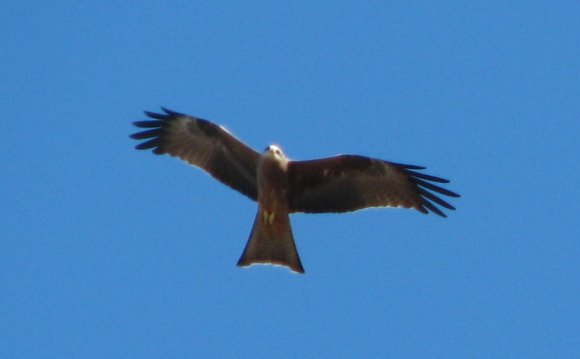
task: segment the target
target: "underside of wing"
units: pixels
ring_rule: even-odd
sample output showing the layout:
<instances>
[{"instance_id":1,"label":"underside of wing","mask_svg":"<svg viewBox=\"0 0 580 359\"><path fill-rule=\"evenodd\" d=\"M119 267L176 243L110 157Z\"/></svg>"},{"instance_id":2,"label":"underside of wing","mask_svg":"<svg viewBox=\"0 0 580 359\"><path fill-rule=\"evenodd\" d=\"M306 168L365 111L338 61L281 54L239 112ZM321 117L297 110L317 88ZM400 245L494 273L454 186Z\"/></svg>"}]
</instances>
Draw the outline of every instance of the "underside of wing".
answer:
<instances>
[{"instance_id":1,"label":"underside of wing","mask_svg":"<svg viewBox=\"0 0 580 359\"><path fill-rule=\"evenodd\" d=\"M350 155L342 155L324 159L309 161L291 161L288 167L290 191L289 198L291 212L319 213L332 212L330 213L348 212L370 207L396 207L413 208L425 214L432 212L443 217L447 217L439 207L451 210L456 209L438 196L460 197L455 193L433 183L448 183L448 180L416 172L425 168L420 166L399 164L366 157Z\"/></svg>"},{"instance_id":2,"label":"underside of wing","mask_svg":"<svg viewBox=\"0 0 580 359\"><path fill-rule=\"evenodd\" d=\"M136 146L137 149L144 150L151 149L156 154L170 154L204 170L218 180L254 200L257 198L257 184L256 175L259 153L255 151L237 139L222 127L206 120L186 115L162 108L165 113L144 112L151 120L134 122L134 125L145 130L131 135L133 139L146 141Z\"/></svg>"}]
</instances>

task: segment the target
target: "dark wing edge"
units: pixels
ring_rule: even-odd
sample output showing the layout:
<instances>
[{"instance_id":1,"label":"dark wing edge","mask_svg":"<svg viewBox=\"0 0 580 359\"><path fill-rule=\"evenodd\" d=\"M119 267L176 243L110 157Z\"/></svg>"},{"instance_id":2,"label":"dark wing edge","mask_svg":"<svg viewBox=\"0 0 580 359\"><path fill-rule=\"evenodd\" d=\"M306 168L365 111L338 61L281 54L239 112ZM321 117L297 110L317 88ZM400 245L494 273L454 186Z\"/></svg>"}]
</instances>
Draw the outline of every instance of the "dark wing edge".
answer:
<instances>
[{"instance_id":1,"label":"dark wing edge","mask_svg":"<svg viewBox=\"0 0 580 359\"><path fill-rule=\"evenodd\" d=\"M257 165L260 154L240 141L220 126L209 121L177 112L161 107L164 113L159 113L144 111L145 115L153 120L137 121L132 123L143 131L130 135L132 139L144 141L134 147L139 150L150 150L156 155L167 154L174 156L202 169L221 182L238 191L253 200L257 200Z\"/></svg>"},{"instance_id":2,"label":"dark wing edge","mask_svg":"<svg viewBox=\"0 0 580 359\"><path fill-rule=\"evenodd\" d=\"M458 198L461 197L459 194L436 185L430 182L441 183L449 183L449 180L434 176L424 174L416 171L417 170L423 170L427 167L402 164L384 161L386 163L397 167L403 174L407 175L418 191L421 199L421 203L420 206L413 207L422 213L427 214L432 212L442 217L446 218L447 216L437 205L449 210L456 210L456 208L433 193L436 193L450 197Z\"/></svg>"},{"instance_id":3,"label":"dark wing edge","mask_svg":"<svg viewBox=\"0 0 580 359\"><path fill-rule=\"evenodd\" d=\"M334 157L310 161L292 161L289 166L290 212L319 213L338 213L349 212L371 207L396 207L413 208L424 214L434 213L442 217L448 217L441 209L454 210L456 209L439 196L460 197L460 195L433 183L448 183L449 180L417 172L426 168L422 166L410 165L397 163L355 155L342 155Z\"/></svg>"}]
</instances>

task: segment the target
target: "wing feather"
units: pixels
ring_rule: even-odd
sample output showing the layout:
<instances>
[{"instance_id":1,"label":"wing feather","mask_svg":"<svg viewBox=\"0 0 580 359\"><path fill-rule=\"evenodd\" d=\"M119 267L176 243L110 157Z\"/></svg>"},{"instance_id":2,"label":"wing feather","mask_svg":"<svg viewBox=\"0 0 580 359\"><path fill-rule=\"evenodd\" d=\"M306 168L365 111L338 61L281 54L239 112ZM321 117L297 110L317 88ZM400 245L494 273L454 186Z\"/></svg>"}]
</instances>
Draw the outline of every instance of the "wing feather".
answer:
<instances>
[{"instance_id":1,"label":"wing feather","mask_svg":"<svg viewBox=\"0 0 580 359\"><path fill-rule=\"evenodd\" d=\"M455 210L455 207L451 205L442 199L429 192L423 188L419 188L419 193L425 198L436 203L441 206L447 209L451 210Z\"/></svg>"},{"instance_id":2,"label":"wing feather","mask_svg":"<svg viewBox=\"0 0 580 359\"><path fill-rule=\"evenodd\" d=\"M309 161L291 161L288 166L289 180L289 200L291 212L322 213L328 212L335 213L354 211L370 207L396 207L413 208L423 213L432 212L443 217L447 217L437 205L450 210L456 209L435 194L453 197L460 197L455 193L426 181L445 183L450 182L445 179L416 172L425 168L420 166L400 164L361 156L347 155L342 155L324 159Z\"/></svg>"},{"instance_id":3,"label":"wing feather","mask_svg":"<svg viewBox=\"0 0 580 359\"><path fill-rule=\"evenodd\" d=\"M162 107L164 113L144 112L147 116L156 120L136 121L133 125L146 130L130 135L135 140L146 140L135 147L141 150L152 149L154 154L170 154L204 170L218 180L254 200L257 198L257 165L260 155L255 151L237 139L222 127L206 120L182 114Z\"/></svg>"}]
</instances>

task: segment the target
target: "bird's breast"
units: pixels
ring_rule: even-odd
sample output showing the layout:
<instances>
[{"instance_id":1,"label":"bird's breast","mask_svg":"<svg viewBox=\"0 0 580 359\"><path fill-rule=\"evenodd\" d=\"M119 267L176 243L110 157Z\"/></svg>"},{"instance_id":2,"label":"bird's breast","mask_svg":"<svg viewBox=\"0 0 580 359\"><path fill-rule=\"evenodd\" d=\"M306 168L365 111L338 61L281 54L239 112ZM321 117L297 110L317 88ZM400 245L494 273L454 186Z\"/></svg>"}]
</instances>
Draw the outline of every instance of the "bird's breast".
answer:
<instances>
[{"instance_id":1,"label":"bird's breast","mask_svg":"<svg viewBox=\"0 0 580 359\"><path fill-rule=\"evenodd\" d=\"M274 161L265 161L258 167L258 201L260 206L269 213L287 212L288 204L288 187L287 172Z\"/></svg>"}]
</instances>

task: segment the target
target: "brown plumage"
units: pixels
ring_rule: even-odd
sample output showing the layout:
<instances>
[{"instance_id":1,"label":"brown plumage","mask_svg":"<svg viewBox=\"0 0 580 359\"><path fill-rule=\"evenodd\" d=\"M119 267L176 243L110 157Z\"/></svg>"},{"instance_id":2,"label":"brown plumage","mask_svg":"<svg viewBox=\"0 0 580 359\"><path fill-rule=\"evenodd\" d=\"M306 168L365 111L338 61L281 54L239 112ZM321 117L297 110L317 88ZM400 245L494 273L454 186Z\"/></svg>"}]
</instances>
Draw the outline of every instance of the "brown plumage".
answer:
<instances>
[{"instance_id":1,"label":"brown plumage","mask_svg":"<svg viewBox=\"0 0 580 359\"><path fill-rule=\"evenodd\" d=\"M456 209L436 194L457 198L459 195L432 183L448 183L448 180L417 172L425 167L401 164L355 155L343 155L322 159L306 161L289 161L277 146L269 146L261 155L237 139L222 127L205 120L164 109L165 114L145 112L153 120L134 122L135 126L148 129L130 136L136 140L147 140L135 147L139 149L152 149L155 154L170 154L204 170L215 178L258 203L258 210L250 237L237 265L248 266L254 263L265 263L283 265L296 272L304 272L297 252L290 225L289 214L298 212L311 213L342 213L370 207L396 207L413 208L425 214L432 212L443 217L447 217L439 207L451 210Z\"/></svg>"}]
</instances>

